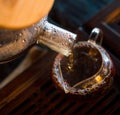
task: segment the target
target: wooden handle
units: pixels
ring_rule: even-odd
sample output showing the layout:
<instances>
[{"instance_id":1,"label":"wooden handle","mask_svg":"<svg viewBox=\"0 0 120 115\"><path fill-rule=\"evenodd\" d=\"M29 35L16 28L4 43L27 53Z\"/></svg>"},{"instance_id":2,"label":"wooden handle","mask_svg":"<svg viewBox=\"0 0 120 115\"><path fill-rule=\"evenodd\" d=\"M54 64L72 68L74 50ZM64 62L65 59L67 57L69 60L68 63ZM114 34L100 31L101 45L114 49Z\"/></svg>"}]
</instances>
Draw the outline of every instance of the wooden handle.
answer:
<instances>
[{"instance_id":1,"label":"wooden handle","mask_svg":"<svg viewBox=\"0 0 120 115\"><path fill-rule=\"evenodd\" d=\"M13 29L17 29L24 28L30 26L35 23L37 22L46 15L47 15L47 14L50 10L53 4L54 0L0 0L0 28Z\"/></svg>"}]
</instances>

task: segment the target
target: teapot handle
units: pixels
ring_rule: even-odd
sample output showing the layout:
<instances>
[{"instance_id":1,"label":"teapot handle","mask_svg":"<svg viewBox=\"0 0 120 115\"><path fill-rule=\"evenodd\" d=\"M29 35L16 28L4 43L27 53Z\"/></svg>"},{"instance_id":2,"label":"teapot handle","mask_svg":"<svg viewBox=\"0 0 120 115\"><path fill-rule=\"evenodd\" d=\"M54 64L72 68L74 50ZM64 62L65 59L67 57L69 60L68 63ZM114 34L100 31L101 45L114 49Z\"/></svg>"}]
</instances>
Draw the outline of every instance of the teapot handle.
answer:
<instances>
[{"instance_id":1,"label":"teapot handle","mask_svg":"<svg viewBox=\"0 0 120 115\"><path fill-rule=\"evenodd\" d=\"M100 45L102 44L103 38L103 34L102 30L98 28L95 28L91 31L88 41L89 42L96 44L96 43Z\"/></svg>"}]
</instances>

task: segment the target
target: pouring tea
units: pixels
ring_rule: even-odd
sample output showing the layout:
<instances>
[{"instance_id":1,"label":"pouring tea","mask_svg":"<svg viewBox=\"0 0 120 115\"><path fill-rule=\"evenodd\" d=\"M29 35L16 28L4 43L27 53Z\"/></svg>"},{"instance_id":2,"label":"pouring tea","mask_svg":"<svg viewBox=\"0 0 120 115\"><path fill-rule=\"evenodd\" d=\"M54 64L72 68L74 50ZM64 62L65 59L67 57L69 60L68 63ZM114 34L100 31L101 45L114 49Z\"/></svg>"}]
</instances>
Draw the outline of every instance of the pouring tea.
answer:
<instances>
[{"instance_id":1,"label":"pouring tea","mask_svg":"<svg viewBox=\"0 0 120 115\"><path fill-rule=\"evenodd\" d=\"M98 28L94 28L91 33L89 37L88 41L81 41L74 44L71 55L70 55L67 57L61 54L58 54L55 59L53 66L52 73L52 78L57 87L66 93L73 95L76 95L82 98L99 96L105 94L110 88L112 84L114 73L115 75L114 66L110 56L107 52L101 45L103 37L102 35L102 31Z\"/></svg>"}]
</instances>

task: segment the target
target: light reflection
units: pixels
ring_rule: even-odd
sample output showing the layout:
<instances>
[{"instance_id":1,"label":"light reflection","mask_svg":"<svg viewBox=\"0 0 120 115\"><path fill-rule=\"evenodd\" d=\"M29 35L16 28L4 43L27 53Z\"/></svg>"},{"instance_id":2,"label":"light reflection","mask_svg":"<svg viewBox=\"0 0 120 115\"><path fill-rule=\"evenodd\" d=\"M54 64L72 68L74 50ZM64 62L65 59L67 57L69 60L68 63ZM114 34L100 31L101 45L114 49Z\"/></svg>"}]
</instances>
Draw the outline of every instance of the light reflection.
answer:
<instances>
[{"instance_id":1,"label":"light reflection","mask_svg":"<svg viewBox=\"0 0 120 115\"><path fill-rule=\"evenodd\" d=\"M95 77L95 79L97 82L97 83L101 82L103 78L101 78L103 77L99 75Z\"/></svg>"}]
</instances>

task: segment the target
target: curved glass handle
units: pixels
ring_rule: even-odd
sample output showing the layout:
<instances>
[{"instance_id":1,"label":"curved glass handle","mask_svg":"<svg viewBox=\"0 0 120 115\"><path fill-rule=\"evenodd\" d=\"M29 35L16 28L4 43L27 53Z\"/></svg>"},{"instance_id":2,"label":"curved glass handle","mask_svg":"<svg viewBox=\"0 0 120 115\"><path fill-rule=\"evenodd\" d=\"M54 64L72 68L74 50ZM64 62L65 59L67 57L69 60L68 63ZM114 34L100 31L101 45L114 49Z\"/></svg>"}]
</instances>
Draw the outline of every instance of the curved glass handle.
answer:
<instances>
[{"instance_id":1,"label":"curved glass handle","mask_svg":"<svg viewBox=\"0 0 120 115\"><path fill-rule=\"evenodd\" d=\"M101 30L98 28L94 28L90 34L88 42L95 43L99 44L100 46L102 44L103 38L103 34L102 30Z\"/></svg>"},{"instance_id":2,"label":"curved glass handle","mask_svg":"<svg viewBox=\"0 0 120 115\"><path fill-rule=\"evenodd\" d=\"M48 22L46 18L44 18L40 23L40 32L41 30L39 37L38 35L37 42L38 44L41 43L47 46L53 50L57 52L61 53L66 56L69 56L71 52L71 50L75 40L76 40L76 34L73 33L61 28L54 25Z\"/></svg>"}]
</instances>

